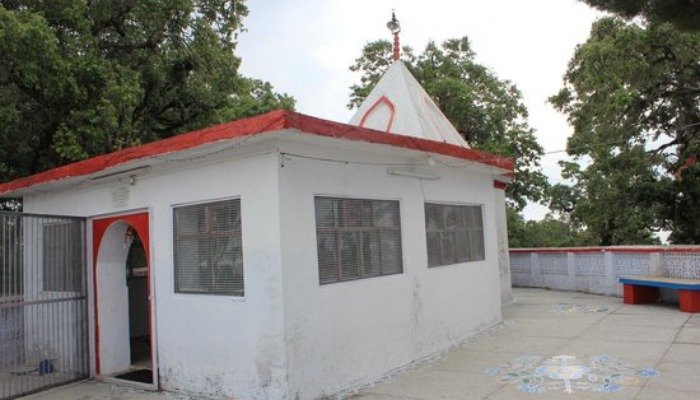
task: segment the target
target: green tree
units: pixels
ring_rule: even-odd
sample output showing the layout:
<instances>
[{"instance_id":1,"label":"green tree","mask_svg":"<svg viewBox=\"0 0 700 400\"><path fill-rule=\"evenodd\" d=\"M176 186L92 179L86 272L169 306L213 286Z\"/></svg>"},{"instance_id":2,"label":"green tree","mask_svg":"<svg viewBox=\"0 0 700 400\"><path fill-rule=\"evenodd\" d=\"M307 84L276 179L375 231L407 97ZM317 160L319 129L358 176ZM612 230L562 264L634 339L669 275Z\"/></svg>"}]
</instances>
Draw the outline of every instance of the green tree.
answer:
<instances>
[{"instance_id":1,"label":"green tree","mask_svg":"<svg viewBox=\"0 0 700 400\"><path fill-rule=\"evenodd\" d=\"M542 221L526 221L516 210L509 208L507 214L509 230L509 244L510 248L561 247L574 247L596 245L596 240L586 230L568 221L561 219L549 214Z\"/></svg>"},{"instance_id":2,"label":"green tree","mask_svg":"<svg viewBox=\"0 0 700 400\"><path fill-rule=\"evenodd\" d=\"M700 163L695 162L700 151L700 33L679 32L669 24L652 24L641 26L612 17L601 19L594 24L589 39L577 48L565 76L565 86L549 100L559 110L566 114L575 131L567 143L568 152L575 161L562 163L564 177L573 180L574 186L560 185L552 189L551 208L570 215L571 219L585 226L602 245L654 242L653 233L662 229L671 230L670 241L680 243L700 243Z\"/></svg>"},{"instance_id":3,"label":"green tree","mask_svg":"<svg viewBox=\"0 0 700 400\"><path fill-rule=\"evenodd\" d=\"M405 64L464 138L474 148L513 158L515 162L515 180L508 186L507 194L513 205L519 209L525 206L527 200L539 201L547 184L546 178L541 172L539 162L543 151L527 121L527 111L522 102L522 95L515 85L506 80L501 80L485 67L475 62L475 56L467 37L445 41L440 47L431 41L422 54L416 56L410 47L403 47L402 59ZM349 109L358 107L377 83L392 61L392 45L389 41L379 40L366 44L362 54L349 69L362 73L359 84L351 86Z\"/></svg>"},{"instance_id":4,"label":"green tree","mask_svg":"<svg viewBox=\"0 0 700 400\"><path fill-rule=\"evenodd\" d=\"M652 23L667 22L671 23L679 29L695 31L700 31L700 2L696 0L580 0L597 9L614 13L624 18L629 19L640 17Z\"/></svg>"},{"instance_id":5,"label":"green tree","mask_svg":"<svg viewBox=\"0 0 700 400\"><path fill-rule=\"evenodd\" d=\"M278 108L293 108L294 100L287 95L275 93L270 84L241 76L238 72L240 61L234 54L242 19L249 13L243 0L66 0L62 1L0 0L0 182L27 175L62 164L162 138L230 119L243 117Z\"/></svg>"}]
</instances>

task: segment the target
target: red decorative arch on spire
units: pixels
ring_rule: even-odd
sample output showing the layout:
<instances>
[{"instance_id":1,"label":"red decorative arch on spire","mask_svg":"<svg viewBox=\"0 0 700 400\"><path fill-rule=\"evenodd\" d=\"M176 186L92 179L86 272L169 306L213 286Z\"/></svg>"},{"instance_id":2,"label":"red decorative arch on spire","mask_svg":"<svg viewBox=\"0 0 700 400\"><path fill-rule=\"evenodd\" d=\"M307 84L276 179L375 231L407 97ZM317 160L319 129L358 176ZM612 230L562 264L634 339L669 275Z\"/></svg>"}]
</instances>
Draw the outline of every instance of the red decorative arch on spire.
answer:
<instances>
[{"instance_id":1,"label":"red decorative arch on spire","mask_svg":"<svg viewBox=\"0 0 700 400\"><path fill-rule=\"evenodd\" d=\"M360 121L359 126L364 127L366 120L373 111L382 104L385 104L390 110L390 117L384 132L389 132L393 124L394 119L396 110L395 111L395 106L386 96L382 95L363 115Z\"/></svg>"}]
</instances>

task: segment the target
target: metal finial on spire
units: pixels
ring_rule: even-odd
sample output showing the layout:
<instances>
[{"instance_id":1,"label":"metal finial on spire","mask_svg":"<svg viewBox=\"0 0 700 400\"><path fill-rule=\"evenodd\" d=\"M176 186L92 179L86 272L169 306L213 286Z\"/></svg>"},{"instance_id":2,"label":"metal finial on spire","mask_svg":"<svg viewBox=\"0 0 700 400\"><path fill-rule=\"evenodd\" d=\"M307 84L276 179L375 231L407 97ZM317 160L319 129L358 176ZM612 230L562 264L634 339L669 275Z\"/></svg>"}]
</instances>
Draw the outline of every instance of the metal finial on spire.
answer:
<instances>
[{"instance_id":1,"label":"metal finial on spire","mask_svg":"<svg viewBox=\"0 0 700 400\"><path fill-rule=\"evenodd\" d=\"M401 30L399 22L395 15L395 12L392 8L392 19L387 23L387 27L392 33L394 38L393 49L393 59L398 61L400 57L399 34Z\"/></svg>"}]
</instances>

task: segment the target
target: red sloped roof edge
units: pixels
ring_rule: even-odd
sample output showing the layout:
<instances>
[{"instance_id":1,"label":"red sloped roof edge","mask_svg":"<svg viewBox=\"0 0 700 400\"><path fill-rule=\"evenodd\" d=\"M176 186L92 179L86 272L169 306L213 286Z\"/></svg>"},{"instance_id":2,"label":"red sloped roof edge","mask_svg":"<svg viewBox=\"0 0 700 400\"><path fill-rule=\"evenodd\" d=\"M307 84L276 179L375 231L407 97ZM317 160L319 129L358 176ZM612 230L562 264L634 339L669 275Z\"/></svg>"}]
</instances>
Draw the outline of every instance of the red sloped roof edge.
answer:
<instances>
[{"instance_id":1,"label":"red sloped roof edge","mask_svg":"<svg viewBox=\"0 0 700 400\"><path fill-rule=\"evenodd\" d=\"M385 132L326 120L297 113L290 113L289 118L292 127L305 132L323 136L381 144L439 154L484 164L506 170L506 174L513 173L513 163L511 159L476 150L441 142Z\"/></svg>"},{"instance_id":2,"label":"red sloped roof edge","mask_svg":"<svg viewBox=\"0 0 700 400\"><path fill-rule=\"evenodd\" d=\"M245 137L290 128L294 128L300 131L321 136L386 145L438 154L476 162L506 170L506 175L512 174L514 162L510 159L475 150L440 142L384 132L326 120L286 110L277 110L260 115L217 125L99 156L55 168L23 178L0 184L0 195L48 182L91 174L135 160L181 151L217 141Z\"/></svg>"}]
</instances>

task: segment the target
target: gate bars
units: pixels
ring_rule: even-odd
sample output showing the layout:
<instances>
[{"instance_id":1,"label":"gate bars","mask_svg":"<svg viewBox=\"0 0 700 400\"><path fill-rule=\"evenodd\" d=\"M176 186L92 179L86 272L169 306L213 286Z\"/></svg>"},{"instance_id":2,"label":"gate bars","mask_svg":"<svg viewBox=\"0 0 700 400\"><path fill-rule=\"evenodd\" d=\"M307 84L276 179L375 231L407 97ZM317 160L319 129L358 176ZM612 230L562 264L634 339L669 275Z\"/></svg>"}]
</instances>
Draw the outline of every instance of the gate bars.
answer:
<instances>
[{"instance_id":1,"label":"gate bars","mask_svg":"<svg viewBox=\"0 0 700 400\"><path fill-rule=\"evenodd\" d=\"M87 321L87 291L85 245L85 219L72 217L0 212L0 400L5 400L89 377Z\"/></svg>"}]
</instances>

